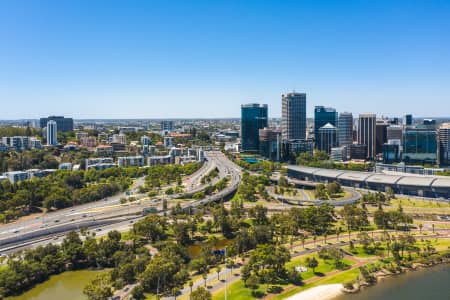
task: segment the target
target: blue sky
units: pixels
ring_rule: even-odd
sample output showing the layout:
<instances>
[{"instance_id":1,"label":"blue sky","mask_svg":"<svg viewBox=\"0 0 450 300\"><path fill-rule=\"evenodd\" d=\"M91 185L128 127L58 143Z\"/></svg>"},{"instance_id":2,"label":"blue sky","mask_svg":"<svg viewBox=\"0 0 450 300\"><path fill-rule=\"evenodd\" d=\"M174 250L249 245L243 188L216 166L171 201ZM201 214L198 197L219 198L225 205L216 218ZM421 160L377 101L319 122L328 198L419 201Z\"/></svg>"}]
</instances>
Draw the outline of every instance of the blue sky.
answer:
<instances>
[{"instance_id":1,"label":"blue sky","mask_svg":"<svg viewBox=\"0 0 450 300\"><path fill-rule=\"evenodd\" d=\"M61 114L78 118L159 118L182 117L239 117L241 103L258 102L269 104L269 115L280 117L281 93L295 90L307 93L308 115L312 115L314 105L333 106L339 111L368 112L392 116L410 112L417 116L450 116L450 1L372 1L210 1L126 1L74 0L36 1L0 1L0 119L35 118L50 114Z\"/></svg>"}]
</instances>

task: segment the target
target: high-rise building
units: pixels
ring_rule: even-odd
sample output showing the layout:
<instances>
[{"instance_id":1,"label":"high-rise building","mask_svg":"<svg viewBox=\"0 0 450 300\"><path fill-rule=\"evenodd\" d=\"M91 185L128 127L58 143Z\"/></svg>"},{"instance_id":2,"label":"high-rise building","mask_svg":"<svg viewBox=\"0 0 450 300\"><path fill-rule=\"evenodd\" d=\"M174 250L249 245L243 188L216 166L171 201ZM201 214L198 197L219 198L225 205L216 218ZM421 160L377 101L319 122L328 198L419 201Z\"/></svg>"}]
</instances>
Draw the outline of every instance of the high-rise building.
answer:
<instances>
[{"instance_id":1,"label":"high-rise building","mask_svg":"<svg viewBox=\"0 0 450 300\"><path fill-rule=\"evenodd\" d=\"M306 93L299 93L291 92L293 93L282 94L282 137L284 140L299 139L306 139Z\"/></svg>"},{"instance_id":2,"label":"high-rise building","mask_svg":"<svg viewBox=\"0 0 450 300\"><path fill-rule=\"evenodd\" d=\"M403 118L403 125L407 126L411 126L413 123L413 116L410 114L406 114Z\"/></svg>"},{"instance_id":3,"label":"high-rise building","mask_svg":"<svg viewBox=\"0 0 450 300\"><path fill-rule=\"evenodd\" d=\"M439 137L439 164L442 165L450 165L450 123L445 123L440 125L440 127L438 131Z\"/></svg>"},{"instance_id":4,"label":"high-rise building","mask_svg":"<svg viewBox=\"0 0 450 300\"><path fill-rule=\"evenodd\" d=\"M241 106L241 150L245 152L259 152L259 129L264 129L262 128L268 127L268 106L265 104L261 104L254 103L250 104L245 104Z\"/></svg>"},{"instance_id":5,"label":"high-rise building","mask_svg":"<svg viewBox=\"0 0 450 300\"><path fill-rule=\"evenodd\" d=\"M330 124L336 127L338 124L338 114L334 108L329 108L322 106L316 106L314 112L314 134L317 148L319 144L321 144L319 133L319 129L329 123Z\"/></svg>"},{"instance_id":6,"label":"high-rise building","mask_svg":"<svg viewBox=\"0 0 450 300\"><path fill-rule=\"evenodd\" d=\"M388 142L387 135L387 129L389 125L388 123L387 123L383 120L377 120L376 123L376 154L382 153L383 151L383 145Z\"/></svg>"},{"instance_id":7,"label":"high-rise building","mask_svg":"<svg viewBox=\"0 0 450 300\"><path fill-rule=\"evenodd\" d=\"M353 118L352 113L347 112L343 112L339 114L338 125L339 145L342 146L347 146L352 144L353 142Z\"/></svg>"},{"instance_id":8,"label":"high-rise building","mask_svg":"<svg viewBox=\"0 0 450 300\"><path fill-rule=\"evenodd\" d=\"M281 154L281 133L279 130L267 128L259 129L259 151L260 155L270 160L275 161L279 161Z\"/></svg>"},{"instance_id":9,"label":"high-rise building","mask_svg":"<svg viewBox=\"0 0 450 300\"><path fill-rule=\"evenodd\" d=\"M405 163L414 164L436 164L437 160L438 145L437 144L437 134L435 129L424 128L418 127L409 127L405 128L403 140L403 150L402 159Z\"/></svg>"},{"instance_id":10,"label":"high-rise building","mask_svg":"<svg viewBox=\"0 0 450 300\"><path fill-rule=\"evenodd\" d=\"M358 124L358 143L361 144L366 145L367 149L367 159L374 159L376 155L376 114L366 113L368 114L360 114Z\"/></svg>"},{"instance_id":11,"label":"high-rise building","mask_svg":"<svg viewBox=\"0 0 450 300\"><path fill-rule=\"evenodd\" d=\"M52 121L56 122L58 131L63 132L73 131L74 125L73 119L71 118L66 118L62 116L48 116L50 117L40 119L40 125L41 129L46 127L48 122Z\"/></svg>"},{"instance_id":12,"label":"high-rise building","mask_svg":"<svg viewBox=\"0 0 450 300\"><path fill-rule=\"evenodd\" d=\"M161 131L163 135L165 135L173 131L174 129L174 125L173 121L169 120L164 120L160 122L161 130Z\"/></svg>"},{"instance_id":13,"label":"high-rise building","mask_svg":"<svg viewBox=\"0 0 450 300\"><path fill-rule=\"evenodd\" d=\"M386 128L387 133L386 131L387 136L387 140L403 140L403 128L400 126L396 125L392 125Z\"/></svg>"},{"instance_id":14,"label":"high-rise building","mask_svg":"<svg viewBox=\"0 0 450 300\"><path fill-rule=\"evenodd\" d=\"M318 145L317 143L317 148L322 151L324 151L329 154L331 153L331 148L337 147L338 145L338 134L337 136L338 131L336 127L329 123L328 123L320 128L319 127L318 134L320 143Z\"/></svg>"},{"instance_id":15,"label":"high-rise building","mask_svg":"<svg viewBox=\"0 0 450 300\"><path fill-rule=\"evenodd\" d=\"M53 146L58 144L57 139L57 122L52 120L51 120L47 122L47 128L46 132L47 136L47 145Z\"/></svg>"}]
</instances>

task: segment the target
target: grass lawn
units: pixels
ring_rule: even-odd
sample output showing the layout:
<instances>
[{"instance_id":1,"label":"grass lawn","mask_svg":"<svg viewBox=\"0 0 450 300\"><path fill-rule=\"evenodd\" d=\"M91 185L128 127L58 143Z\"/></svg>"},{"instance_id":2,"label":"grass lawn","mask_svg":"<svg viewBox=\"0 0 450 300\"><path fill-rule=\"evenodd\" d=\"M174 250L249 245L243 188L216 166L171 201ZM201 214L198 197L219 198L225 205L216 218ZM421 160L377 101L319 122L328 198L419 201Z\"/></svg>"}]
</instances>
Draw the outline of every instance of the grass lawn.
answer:
<instances>
[{"instance_id":1,"label":"grass lawn","mask_svg":"<svg viewBox=\"0 0 450 300\"><path fill-rule=\"evenodd\" d=\"M228 293L227 295L228 299L237 300L259 299L252 296L252 291L248 288L245 287L243 282L242 280L238 280L230 285L227 289ZM224 299L225 294L225 290L221 289L220 291L213 295L213 300L220 300ZM259 295L265 294L266 289L266 285L264 283L263 285L259 285L258 290L257 288L256 293L261 294ZM276 285L281 287L286 289L287 285L286 285Z\"/></svg>"},{"instance_id":2,"label":"grass lawn","mask_svg":"<svg viewBox=\"0 0 450 300\"><path fill-rule=\"evenodd\" d=\"M352 251L351 251L349 246L346 246L342 247L344 250L350 253L351 253L357 257L362 258L372 258L380 255L375 254L369 254L365 253L362 246L358 245L356 245ZM383 249L382 251L384 251ZM380 254L379 252L378 254Z\"/></svg>"},{"instance_id":3,"label":"grass lawn","mask_svg":"<svg viewBox=\"0 0 450 300\"><path fill-rule=\"evenodd\" d=\"M330 277L321 279L315 282L301 286L296 287L286 292L276 296L271 299L277 300L281 300L294 295L300 292L313 287L321 285L340 283L344 283L352 281L356 279L359 274L359 269L355 269L351 270L348 270Z\"/></svg>"},{"instance_id":4,"label":"grass lawn","mask_svg":"<svg viewBox=\"0 0 450 300\"><path fill-rule=\"evenodd\" d=\"M336 268L333 261L329 260L324 260L319 258L317 254L312 254L308 255L295 258L286 264L286 268L288 269L292 268L296 266L302 266L307 267L308 270L307 272L301 273L302 279L305 280L313 277L319 275L323 276L323 274L336 270ZM306 259L309 258L315 257L319 263L317 268L316 268L314 273L312 269L308 268L307 266ZM343 264L350 266L354 264L355 262L351 260L343 258Z\"/></svg>"}]
</instances>

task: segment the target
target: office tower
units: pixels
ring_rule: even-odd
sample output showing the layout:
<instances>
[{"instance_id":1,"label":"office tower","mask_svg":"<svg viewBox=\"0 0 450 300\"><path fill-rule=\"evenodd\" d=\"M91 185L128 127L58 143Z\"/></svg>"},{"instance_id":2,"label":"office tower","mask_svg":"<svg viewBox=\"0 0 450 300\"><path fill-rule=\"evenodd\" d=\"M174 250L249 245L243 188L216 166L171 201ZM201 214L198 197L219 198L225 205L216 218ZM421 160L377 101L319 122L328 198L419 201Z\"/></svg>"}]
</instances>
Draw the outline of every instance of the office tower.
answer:
<instances>
[{"instance_id":1,"label":"office tower","mask_svg":"<svg viewBox=\"0 0 450 300\"><path fill-rule=\"evenodd\" d=\"M329 123L330 124L334 126L338 126L338 115L335 109L333 108L329 108L322 106L316 106L314 112L314 132L316 144L316 147L318 147L317 145L321 144L319 133L319 129Z\"/></svg>"},{"instance_id":2,"label":"office tower","mask_svg":"<svg viewBox=\"0 0 450 300\"><path fill-rule=\"evenodd\" d=\"M439 139L439 164L442 165L446 165L446 166L450 165L450 123L445 123L440 126L440 127L438 131Z\"/></svg>"},{"instance_id":3,"label":"office tower","mask_svg":"<svg viewBox=\"0 0 450 300\"><path fill-rule=\"evenodd\" d=\"M272 161L279 161L281 153L281 133L279 130L267 128L259 129L259 151L260 155Z\"/></svg>"},{"instance_id":4,"label":"office tower","mask_svg":"<svg viewBox=\"0 0 450 300\"><path fill-rule=\"evenodd\" d=\"M284 140L299 139L306 139L306 93L292 93L282 94L282 136Z\"/></svg>"},{"instance_id":5,"label":"office tower","mask_svg":"<svg viewBox=\"0 0 450 300\"><path fill-rule=\"evenodd\" d=\"M386 128L387 140L403 140L403 128L400 126L394 125L392 125Z\"/></svg>"},{"instance_id":6,"label":"office tower","mask_svg":"<svg viewBox=\"0 0 450 300\"><path fill-rule=\"evenodd\" d=\"M353 144L349 146L350 148L350 157L351 159L360 160L365 160L367 157L367 146L363 144Z\"/></svg>"},{"instance_id":7,"label":"office tower","mask_svg":"<svg viewBox=\"0 0 450 300\"><path fill-rule=\"evenodd\" d=\"M47 122L47 128L46 132L47 136L47 145L53 146L58 144L57 139L57 122L52 120L51 120Z\"/></svg>"},{"instance_id":8,"label":"office tower","mask_svg":"<svg viewBox=\"0 0 450 300\"><path fill-rule=\"evenodd\" d=\"M374 160L376 153L376 115L369 113L367 114L360 114L358 124L358 144L366 145L367 149L367 159Z\"/></svg>"},{"instance_id":9,"label":"office tower","mask_svg":"<svg viewBox=\"0 0 450 300\"><path fill-rule=\"evenodd\" d=\"M413 123L413 116L410 114L406 114L403 118L403 125L407 126L411 126Z\"/></svg>"},{"instance_id":10,"label":"office tower","mask_svg":"<svg viewBox=\"0 0 450 300\"><path fill-rule=\"evenodd\" d=\"M400 162L401 156L400 150L401 144L400 140L389 140L388 143L383 144L382 150L383 156L383 163L388 164L396 163Z\"/></svg>"},{"instance_id":11,"label":"office tower","mask_svg":"<svg viewBox=\"0 0 450 300\"><path fill-rule=\"evenodd\" d=\"M145 135L143 135L142 137L141 135L140 143L141 141L141 145L143 145L147 146L152 144L152 139L149 137Z\"/></svg>"},{"instance_id":12,"label":"office tower","mask_svg":"<svg viewBox=\"0 0 450 300\"><path fill-rule=\"evenodd\" d=\"M405 163L414 164L436 164L437 160L438 145L437 144L437 134L435 129L424 128L416 127L409 127L405 128L403 140L403 150L402 159Z\"/></svg>"},{"instance_id":13,"label":"office tower","mask_svg":"<svg viewBox=\"0 0 450 300\"><path fill-rule=\"evenodd\" d=\"M268 107L265 103L261 105L256 103L248 104L241 105L241 151L248 152L259 152L259 129L263 129L264 127L268 127Z\"/></svg>"},{"instance_id":14,"label":"office tower","mask_svg":"<svg viewBox=\"0 0 450 300\"><path fill-rule=\"evenodd\" d=\"M66 118L62 116L48 116L50 117L40 119L40 125L41 129L46 127L48 122L52 121L56 122L58 131L63 132L73 131L74 125L73 119L71 118Z\"/></svg>"},{"instance_id":15,"label":"office tower","mask_svg":"<svg viewBox=\"0 0 450 300\"><path fill-rule=\"evenodd\" d=\"M160 122L161 130L161 131L163 135L165 135L173 131L174 130L174 126L173 121L168 120L164 120Z\"/></svg>"},{"instance_id":16,"label":"office tower","mask_svg":"<svg viewBox=\"0 0 450 300\"><path fill-rule=\"evenodd\" d=\"M338 125L339 145L342 146L347 146L352 144L353 142L353 118L352 113L346 112L344 112L339 114Z\"/></svg>"},{"instance_id":17,"label":"office tower","mask_svg":"<svg viewBox=\"0 0 450 300\"><path fill-rule=\"evenodd\" d=\"M338 131L336 127L329 123L328 123L320 128L319 127L318 134L320 143L316 144L318 149L327 153L330 154L331 150L331 148L337 147L338 145L338 134L337 136Z\"/></svg>"},{"instance_id":18,"label":"office tower","mask_svg":"<svg viewBox=\"0 0 450 300\"><path fill-rule=\"evenodd\" d=\"M388 142L387 135L387 129L389 125L383 120L377 120L376 123L376 154L382 153L383 151L383 145Z\"/></svg>"},{"instance_id":19,"label":"office tower","mask_svg":"<svg viewBox=\"0 0 450 300\"><path fill-rule=\"evenodd\" d=\"M423 125L432 127L436 125L436 120L434 119L424 119L423 121Z\"/></svg>"}]
</instances>

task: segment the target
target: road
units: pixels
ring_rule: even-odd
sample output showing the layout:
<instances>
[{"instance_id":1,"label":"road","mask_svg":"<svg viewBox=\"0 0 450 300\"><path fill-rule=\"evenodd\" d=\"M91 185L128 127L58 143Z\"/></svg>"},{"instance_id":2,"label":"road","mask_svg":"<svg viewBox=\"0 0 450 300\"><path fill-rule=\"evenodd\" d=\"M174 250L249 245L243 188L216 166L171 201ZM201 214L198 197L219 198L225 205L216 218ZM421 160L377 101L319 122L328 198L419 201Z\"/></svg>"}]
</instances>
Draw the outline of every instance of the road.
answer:
<instances>
[{"instance_id":1,"label":"road","mask_svg":"<svg viewBox=\"0 0 450 300\"><path fill-rule=\"evenodd\" d=\"M148 199L144 201L136 201L132 203L120 204L120 198L125 197L125 192L120 194L95 202L53 212L34 218L0 226L0 253L9 253L21 249L58 242L65 233L82 228L87 228L94 231L100 236L112 230L127 231L133 223L141 218L143 208L161 204L162 199ZM183 205L184 209L194 208L214 201L219 201L236 190L239 183L241 170L224 155L219 151L209 151L205 153L206 161L202 168L187 178L184 183L186 188L183 193L167 196L166 199L175 199L187 193L191 194L204 189L208 186L227 176L231 179L229 184L224 190L196 201L192 201ZM219 174L211 183L201 184L201 178L217 167ZM138 187L144 183L144 178L138 178L133 184L131 190L136 191Z\"/></svg>"}]
</instances>

